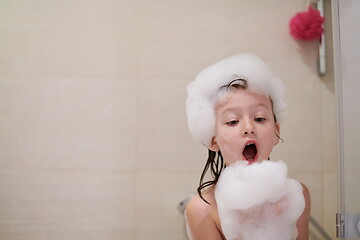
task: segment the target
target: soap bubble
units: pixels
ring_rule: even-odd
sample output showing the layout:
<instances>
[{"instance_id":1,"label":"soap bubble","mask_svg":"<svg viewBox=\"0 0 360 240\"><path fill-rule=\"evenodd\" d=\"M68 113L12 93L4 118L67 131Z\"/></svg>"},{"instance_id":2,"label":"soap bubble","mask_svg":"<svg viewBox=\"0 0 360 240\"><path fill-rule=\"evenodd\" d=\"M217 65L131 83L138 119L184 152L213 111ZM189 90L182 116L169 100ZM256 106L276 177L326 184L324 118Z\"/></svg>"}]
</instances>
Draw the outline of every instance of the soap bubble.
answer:
<instances>
[{"instance_id":1,"label":"soap bubble","mask_svg":"<svg viewBox=\"0 0 360 240\"><path fill-rule=\"evenodd\" d=\"M283 161L273 162L275 161L265 161L254 163L250 165L245 161L238 161L225 168L220 177L216 185L215 193L222 229L226 239L231 240L237 239L248 240L266 240L270 239L285 240L296 239L297 233L296 222L304 210L305 204L301 183L296 180L287 178L287 166Z\"/></svg>"}]
</instances>

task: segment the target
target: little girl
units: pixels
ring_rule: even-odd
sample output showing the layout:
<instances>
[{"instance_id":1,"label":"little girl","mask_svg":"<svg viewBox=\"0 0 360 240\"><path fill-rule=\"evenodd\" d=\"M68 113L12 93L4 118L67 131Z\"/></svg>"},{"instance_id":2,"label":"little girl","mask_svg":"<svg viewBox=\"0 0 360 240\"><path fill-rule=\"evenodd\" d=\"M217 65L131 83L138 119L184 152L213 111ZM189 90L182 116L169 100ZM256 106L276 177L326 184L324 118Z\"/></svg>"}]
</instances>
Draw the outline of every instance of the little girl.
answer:
<instances>
[{"instance_id":1,"label":"little girl","mask_svg":"<svg viewBox=\"0 0 360 240\"><path fill-rule=\"evenodd\" d=\"M208 148L208 159L200 179L200 184L197 190L198 194L192 197L187 205L185 213L189 238L193 240L273 239L282 240L295 239L299 240L308 239L308 227L310 212L310 201L309 192L306 186L296 181L286 178L287 170L286 165L282 162L277 163L270 161L270 154L274 146L278 144L280 137L279 115L284 109L286 105L283 99L284 88L281 82L273 76L269 68L262 60L251 54L241 54L223 60L203 70L188 86L188 93L186 107L189 130L193 136ZM235 191L227 195L227 202L222 203L225 198L222 190L228 186ZM204 182L205 173L210 169L213 180ZM231 207L229 201L236 204L245 201L246 205ZM291 232L287 235L279 235L285 228L289 228ZM252 176L244 180L239 174ZM255 185L260 178L264 185ZM269 217L273 220L262 220Z\"/></svg>"}]
</instances>

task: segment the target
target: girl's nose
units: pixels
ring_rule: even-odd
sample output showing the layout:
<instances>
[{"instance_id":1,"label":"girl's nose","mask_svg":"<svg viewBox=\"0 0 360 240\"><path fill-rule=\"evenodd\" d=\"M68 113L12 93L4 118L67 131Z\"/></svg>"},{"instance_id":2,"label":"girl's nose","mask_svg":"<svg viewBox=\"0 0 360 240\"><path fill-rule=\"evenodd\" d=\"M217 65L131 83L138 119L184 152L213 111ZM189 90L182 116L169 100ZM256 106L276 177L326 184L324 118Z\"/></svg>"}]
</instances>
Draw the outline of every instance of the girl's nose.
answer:
<instances>
[{"instance_id":1,"label":"girl's nose","mask_svg":"<svg viewBox=\"0 0 360 240\"><path fill-rule=\"evenodd\" d=\"M242 130L242 135L245 136L251 135L255 134L254 126L249 122L247 122L244 126Z\"/></svg>"},{"instance_id":2,"label":"girl's nose","mask_svg":"<svg viewBox=\"0 0 360 240\"><path fill-rule=\"evenodd\" d=\"M244 131L244 135L253 134L254 134L254 131Z\"/></svg>"}]
</instances>

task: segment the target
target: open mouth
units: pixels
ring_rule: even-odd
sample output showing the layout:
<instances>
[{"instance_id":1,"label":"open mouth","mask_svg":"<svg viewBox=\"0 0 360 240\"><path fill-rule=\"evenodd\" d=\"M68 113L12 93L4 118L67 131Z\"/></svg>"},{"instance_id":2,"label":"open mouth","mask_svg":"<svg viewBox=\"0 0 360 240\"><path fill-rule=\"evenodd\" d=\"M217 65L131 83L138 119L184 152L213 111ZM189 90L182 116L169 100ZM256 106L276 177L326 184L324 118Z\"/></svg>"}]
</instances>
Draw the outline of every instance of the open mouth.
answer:
<instances>
[{"instance_id":1,"label":"open mouth","mask_svg":"<svg viewBox=\"0 0 360 240\"><path fill-rule=\"evenodd\" d=\"M257 148L255 144L254 143L250 143L246 145L243 151L243 155L245 159L243 159L250 162L255 160L257 155Z\"/></svg>"}]
</instances>

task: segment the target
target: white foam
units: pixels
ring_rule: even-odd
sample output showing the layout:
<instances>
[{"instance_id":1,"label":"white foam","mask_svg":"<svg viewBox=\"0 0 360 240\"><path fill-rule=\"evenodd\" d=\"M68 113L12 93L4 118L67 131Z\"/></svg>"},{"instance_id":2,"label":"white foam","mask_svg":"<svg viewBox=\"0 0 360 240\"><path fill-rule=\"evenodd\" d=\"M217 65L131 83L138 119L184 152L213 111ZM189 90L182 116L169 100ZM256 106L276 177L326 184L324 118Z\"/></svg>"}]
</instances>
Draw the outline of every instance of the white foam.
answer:
<instances>
[{"instance_id":1,"label":"white foam","mask_svg":"<svg viewBox=\"0 0 360 240\"><path fill-rule=\"evenodd\" d=\"M304 209L305 203L301 184L296 180L287 178L287 165L282 161L265 161L248 165L246 161L238 161L225 168L220 177L216 185L215 193L222 229L226 239L231 240L235 239L252 240L266 240L270 239L285 240L296 239L297 235L296 223Z\"/></svg>"}]
</instances>

